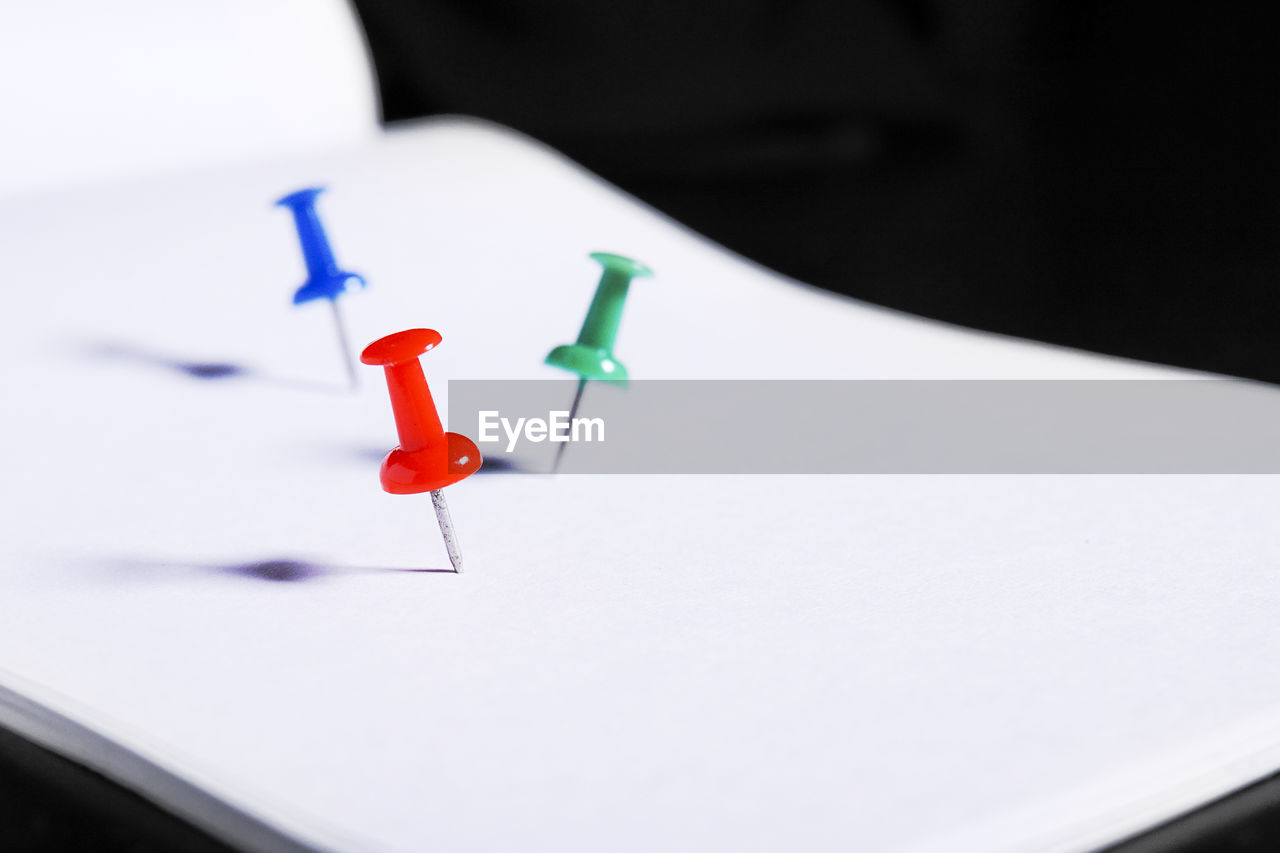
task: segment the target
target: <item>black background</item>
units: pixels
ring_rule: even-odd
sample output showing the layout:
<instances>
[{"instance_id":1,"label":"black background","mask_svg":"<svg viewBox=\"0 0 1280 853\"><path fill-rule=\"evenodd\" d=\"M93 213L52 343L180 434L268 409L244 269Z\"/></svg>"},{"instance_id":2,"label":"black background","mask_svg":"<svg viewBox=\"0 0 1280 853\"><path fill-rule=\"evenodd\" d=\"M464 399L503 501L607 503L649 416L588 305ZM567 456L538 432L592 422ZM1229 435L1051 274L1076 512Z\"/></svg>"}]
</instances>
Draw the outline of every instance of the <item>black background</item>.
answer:
<instances>
[{"instance_id":1,"label":"black background","mask_svg":"<svg viewBox=\"0 0 1280 853\"><path fill-rule=\"evenodd\" d=\"M357 0L382 88L384 118L391 122L439 113L463 113L496 120L543 140L649 203L742 254L795 278L881 304L975 327L1172 364L1280 382L1280 349L1274 341L1280 309L1280 195L1277 191L1277 40L1265 4L1163 5L1074 0L877 0L716 4L630 1L539 3L516 0ZM100 777L0 730L0 848L7 850L218 851L226 848ZM1128 853L1280 849L1280 778L1274 778L1119 848Z\"/></svg>"},{"instance_id":2,"label":"black background","mask_svg":"<svg viewBox=\"0 0 1280 853\"><path fill-rule=\"evenodd\" d=\"M1143 4L1077 0L833 0L720 4L623 0L550 4L520 0L357 0L382 86L387 120L455 111L496 120L543 140L644 200L740 253L804 281L878 303L967 325L1111 353L1280 382L1280 349L1274 342L1280 310L1279 45L1265 4Z\"/></svg>"}]
</instances>

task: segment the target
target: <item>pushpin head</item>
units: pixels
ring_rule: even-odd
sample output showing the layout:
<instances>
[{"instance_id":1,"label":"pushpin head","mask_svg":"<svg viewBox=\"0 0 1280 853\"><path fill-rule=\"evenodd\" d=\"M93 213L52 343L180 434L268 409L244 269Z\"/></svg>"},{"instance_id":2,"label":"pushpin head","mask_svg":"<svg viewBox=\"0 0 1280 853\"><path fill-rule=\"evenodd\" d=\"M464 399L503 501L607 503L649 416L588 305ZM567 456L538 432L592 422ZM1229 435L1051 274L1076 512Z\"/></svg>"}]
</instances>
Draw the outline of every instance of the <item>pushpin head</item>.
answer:
<instances>
[{"instance_id":1,"label":"pushpin head","mask_svg":"<svg viewBox=\"0 0 1280 853\"><path fill-rule=\"evenodd\" d=\"M628 373L625 367L613 357L612 352L630 281L634 278L652 276L651 270L642 263L617 254L599 252L589 255L604 267L601 278L576 342L554 348L545 359L546 363L575 373L582 379L601 380L624 386L628 380Z\"/></svg>"},{"instance_id":2,"label":"pushpin head","mask_svg":"<svg viewBox=\"0 0 1280 853\"><path fill-rule=\"evenodd\" d=\"M393 494L413 494L434 491L453 484L469 476L481 467L482 459L477 447L469 438L457 433L444 433L444 445L410 452L398 447L389 452L380 466L380 482L384 491Z\"/></svg>"},{"instance_id":3,"label":"pushpin head","mask_svg":"<svg viewBox=\"0 0 1280 853\"><path fill-rule=\"evenodd\" d=\"M442 342L442 336L434 329L411 329L386 336L366 346L361 355L361 362L368 365L387 366L409 361L431 350Z\"/></svg>"},{"instance_id":4,"label":"pushpin head","mask_svg":"<svg viewBox=\"0 0 1280 853\"><path fill-rule=\"evenodd\" d=\"M437 490L461 480L478 470L482 461L478 448L470 439L460 434L444 432L418 357L438 345L443 339L437 331L428 329L412 329L388 335L368 345L361 354L362 363L384 367L400 442L384 459L380 471L382 489L393 494L411 494Z\"/></svg>"},{"instance_id":5,"label":"pushpin head","mask_svg":"<svg viewBox=\"0 0 1280 853\"><path fill-rule=\"evenodd\" d=\"M613 253L603 252L594 252L589 254L590 258L600 263L606 272L612 271L625 274L629 280L636 277L650 277L654 274L645 264L630 258Z\"/></svg>"},{"instance_id":6,"label":"pushpin head","mask_svg":"<svg viewBox=\"0 0 1280 853\"><path fill-rule=\"evenodd\" d=\"M324 191L324 187L310 187L293 192L277 200L276 205L288 208L293 215L308 275L307 281L294 293L293 304L300 304L317 299L336 300L347 288L348 282L354 280L364 287L366 283L362 275L339 268L316 209L316 197Z\"/></svg>"},{"instance_id":7,"label":"pushpin head","mask_svg":"<svg viewBox=\"0 0 1280 853\"><path fill-rule=\"evenodd\" d=\"M576 374L583 379L602 380L625 386L629 379L628 371L622 363L613 358L612 354L607 350L574 343L557 346L547 355L545 362L550 365L564 369Z\"/></svg>"}]
</instances>

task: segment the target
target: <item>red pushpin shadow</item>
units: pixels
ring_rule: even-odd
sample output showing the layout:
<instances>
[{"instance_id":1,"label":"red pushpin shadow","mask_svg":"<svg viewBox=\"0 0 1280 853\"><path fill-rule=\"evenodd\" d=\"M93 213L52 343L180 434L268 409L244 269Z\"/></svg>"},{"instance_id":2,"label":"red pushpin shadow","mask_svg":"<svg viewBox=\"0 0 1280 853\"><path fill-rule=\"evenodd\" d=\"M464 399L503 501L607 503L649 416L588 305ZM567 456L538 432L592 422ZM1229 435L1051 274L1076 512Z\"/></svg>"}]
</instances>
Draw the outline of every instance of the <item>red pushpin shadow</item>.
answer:
<instances>
[{"instance_id":1,"label":"red pushpin shadow","mask_svg":"<svg viewBox=\"0 0 1280 853\"><path fill-rule=\"evenodd\" d=\"M384 368L400 445L388 453L381 464L380 477L382 488L391 494L413 494L430 491L452 564L457 571L461 571L461 559L442 489L465 478L480 468L482 459L476 444L464 435L444 431L418 356L441 344L442 338L437 331L429 329L411 329L386 336L368 345L361 354L361 363Z\"/></svg>"}]
</instances>

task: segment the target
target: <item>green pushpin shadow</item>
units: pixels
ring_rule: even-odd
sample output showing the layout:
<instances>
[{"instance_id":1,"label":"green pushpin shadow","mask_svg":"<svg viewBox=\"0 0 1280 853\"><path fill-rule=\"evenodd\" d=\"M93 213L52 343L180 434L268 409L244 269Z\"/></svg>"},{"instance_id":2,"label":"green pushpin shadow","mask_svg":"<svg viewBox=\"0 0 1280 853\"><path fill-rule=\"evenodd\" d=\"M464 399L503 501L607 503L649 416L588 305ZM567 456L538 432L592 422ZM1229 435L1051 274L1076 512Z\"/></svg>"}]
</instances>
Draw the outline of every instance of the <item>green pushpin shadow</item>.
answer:
<instances>
[{"instance_id":1,"label":"green pushpin shadow","mask_svg":"<svg viewBox=\"0 0 1280 853\"><path fill-rule=\"evenodd\" d=\"M613 253L595 252L589 256L603 266L600 280L575 343L558 346L547 355L545 363L577 374L582 380L598 380L625 386L629 379L627 369L615 359L612 352L631 280L636 277L652 276L652 270L637 261Z\"/></svg>"}]
</instances>

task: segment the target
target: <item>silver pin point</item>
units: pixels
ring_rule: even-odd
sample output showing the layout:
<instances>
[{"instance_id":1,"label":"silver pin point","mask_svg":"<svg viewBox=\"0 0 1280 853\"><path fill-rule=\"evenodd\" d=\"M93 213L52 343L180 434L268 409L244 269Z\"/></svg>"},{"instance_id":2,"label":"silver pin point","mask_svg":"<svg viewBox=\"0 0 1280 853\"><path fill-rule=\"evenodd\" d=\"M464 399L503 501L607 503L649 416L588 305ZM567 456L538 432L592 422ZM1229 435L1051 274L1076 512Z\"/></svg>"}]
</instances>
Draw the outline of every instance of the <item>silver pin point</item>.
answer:
<instances>
[{"instance_id":1,"label":"silver pin point","mask_svg":"<svg viewBox=\"0 0 1280 853\"><path fill-rule=\"evenodd\" d=\"M462 573L462 558L443 490L438 489L430 492L432 501L449 558L455 573Z\"/></svg>"},{"instance_id":2,"label":"silver pin point","mask_svg":"<svg viewBox=\"0 0 1280 853\"><path fill-rule=\"evenodd\" d=\"M342 353L348 377L349 387L353 390L359 387L359 382L345 324L340 306L337 299L331 299L330 302L340 349Z\"/></svg>"},{"instance_id":3,"label":"silver pin point","mask_svg":"<svg viewBox=\"0 0 1280 853\"><path fill-rule=\"evenodd\" d=\"M577 389L572 403L568 418L569 424L573 423L587 384L588 379L580 378L578 384ZM563 455L569 442L565 441L560 443L557 451L552 470L553 474L558 472Z\"/></svg>"}]
</instances>

